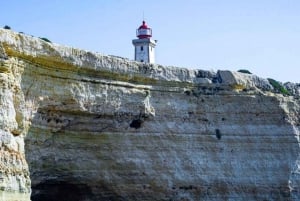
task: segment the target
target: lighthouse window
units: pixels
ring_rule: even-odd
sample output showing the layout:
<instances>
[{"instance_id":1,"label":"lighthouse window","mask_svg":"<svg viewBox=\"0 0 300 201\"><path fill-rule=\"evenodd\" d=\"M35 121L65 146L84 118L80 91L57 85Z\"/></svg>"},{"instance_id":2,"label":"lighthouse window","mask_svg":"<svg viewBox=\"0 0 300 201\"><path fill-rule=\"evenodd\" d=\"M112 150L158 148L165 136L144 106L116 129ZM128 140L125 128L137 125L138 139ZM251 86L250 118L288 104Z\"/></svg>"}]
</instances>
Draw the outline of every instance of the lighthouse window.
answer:
<instances>
[{"instance_id":1,"label":"lighthouse window","mask_svg":"<svg viewBox=\"0 0 300 201\"><path fill-rule=\"evenodd\" d=\"M143 46L141 46L140 50L143 51Z\"/></svg>"},{"instance_id":2,"label":"lighthouse window","mask_svg":"<svg viewBox=\"0 0 300 201\"><path fill-rule=\"evenodd\" d=\"M141 60L141 62L144 62L144 60Z\"/></svg>"}]
</instances>

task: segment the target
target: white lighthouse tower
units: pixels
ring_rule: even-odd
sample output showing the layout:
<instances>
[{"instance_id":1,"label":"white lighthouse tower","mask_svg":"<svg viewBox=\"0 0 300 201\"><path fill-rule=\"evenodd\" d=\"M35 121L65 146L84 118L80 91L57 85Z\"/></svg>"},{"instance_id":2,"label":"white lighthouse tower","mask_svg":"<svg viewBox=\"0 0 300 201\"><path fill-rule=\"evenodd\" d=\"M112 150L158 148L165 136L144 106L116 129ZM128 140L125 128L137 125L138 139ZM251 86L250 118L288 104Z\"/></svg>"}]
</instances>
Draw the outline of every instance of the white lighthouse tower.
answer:
<instances>
[{"instance_id":1,"label":"white lighthouse tower","mask_svg":"<svg viewBox=\"0 0 300 201\"><path fill-rule=\"evenodd\" d=\"M145 21L143 21L141 26L136 30L136 36L139 38L137 39L132 40L132 42L135 48L135 60L141 62L150 63L154 63L155 61L155 52L156 40L151 39L152 35L152 29L149 27L147 25Z\"/></svg>"}]
</instances>

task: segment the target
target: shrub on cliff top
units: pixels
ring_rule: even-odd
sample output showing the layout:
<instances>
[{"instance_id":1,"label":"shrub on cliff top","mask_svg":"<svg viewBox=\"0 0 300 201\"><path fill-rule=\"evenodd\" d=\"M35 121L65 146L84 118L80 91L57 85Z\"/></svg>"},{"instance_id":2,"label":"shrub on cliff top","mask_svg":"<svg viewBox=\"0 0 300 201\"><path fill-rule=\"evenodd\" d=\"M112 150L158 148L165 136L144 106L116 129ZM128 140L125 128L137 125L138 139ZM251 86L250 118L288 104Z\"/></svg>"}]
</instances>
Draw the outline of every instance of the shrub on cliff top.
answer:
<instances>
[{"instance_id":1,"label":"shrub on cliff top","mask_svg":"<svg viewBox=\"0 0 300 201\"><path fill-rule=\"evenodd\" d=\"M43 37L39 38L47 42L51 43L52 42L48 39Z\"/></svg>"},{"instance_id":2,"label":"shrub on cliff top","mask_svg":"<svg viewBox=\"0 0 300 201\"><path fill-rule=\"evenodd\" d=\"M11 27L7 25L6 25L2 28L7 29L9 29L10 31Z\"/></svg>"},{"instance_id":3,"label":"shrub on cliff top","mask_svg":"<svg viewBox=\"0 0 300 201\"><path fill-rule=\"evenodd\" d=\"M238 72L248 74L253 74L251 72L245 69L241 69L239 70L238 71Z\"/></svg>"},{"instance_id":4,"label":"shrub on cliff top","mask_svg":"<svg viewBox=\"0 0 300 201\"><path fill-rule=\"evenodd\" d=\"M284 95L290 95L290 93L277 81L273 79L269 78L268 79L269 83L272 85L275 91Z\"/></svg>"}]
</instances>

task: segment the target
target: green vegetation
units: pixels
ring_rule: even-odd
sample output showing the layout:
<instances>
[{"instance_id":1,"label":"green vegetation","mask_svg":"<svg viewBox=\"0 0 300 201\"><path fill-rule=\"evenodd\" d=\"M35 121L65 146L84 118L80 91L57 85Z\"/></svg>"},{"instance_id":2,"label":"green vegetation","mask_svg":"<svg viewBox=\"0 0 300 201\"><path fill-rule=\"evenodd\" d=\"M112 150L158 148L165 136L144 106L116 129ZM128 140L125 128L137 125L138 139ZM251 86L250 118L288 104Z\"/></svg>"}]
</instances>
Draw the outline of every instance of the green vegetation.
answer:
<instances>
[{"instance_id":1,"label":"green vegetation","mask_svg":"<svg viewBox=\"0 0 300 201\"><path fill-rule=\"evenodd\" d=\"M238 72L248 74L253 74L251 72L245 69L241 69L239 70L238 71Z\"/></svg>"},{"instance_id":2,"label":"green vegetation","mask_svg":"<svg viewBox=\"0 0 300 201\"><path fill-rule=\"evenodd\" d=\"M39 38L47 42L52 43L49 39L42 37Z\"/></svg>"},{"instance_id":3,"label":"green vegetation","mask_svg":"<svg viewBox=\"0 0 300 201\"><path fill-rule=\"evenodd\" d=\"M2 28L7 29L9 29L10 31L11 27L7 25L6 25Z\"/></svg>"},{"instance_id":4,"label":"green vegetation","mask_svg":"<svg viewBox=\"0 0 300 201\"><path fill-rule=\"evenodd\" d=\"M241 84L233 84L235 85L231 85L232 89L239 91L241 91L247 88L243 85Z\"/></svg>"},{"instance_id":5,"label":"green vegetation","mask_svg":"<svg viewBox=\"0 0 300 201\"><path fill-rule=\"evenodd\" d=\"M290 95L290 93L277 81L273 79L269 78L268 79L269 83L272 85L275 91L284 95Z\"/></svg>"}]
</instances>

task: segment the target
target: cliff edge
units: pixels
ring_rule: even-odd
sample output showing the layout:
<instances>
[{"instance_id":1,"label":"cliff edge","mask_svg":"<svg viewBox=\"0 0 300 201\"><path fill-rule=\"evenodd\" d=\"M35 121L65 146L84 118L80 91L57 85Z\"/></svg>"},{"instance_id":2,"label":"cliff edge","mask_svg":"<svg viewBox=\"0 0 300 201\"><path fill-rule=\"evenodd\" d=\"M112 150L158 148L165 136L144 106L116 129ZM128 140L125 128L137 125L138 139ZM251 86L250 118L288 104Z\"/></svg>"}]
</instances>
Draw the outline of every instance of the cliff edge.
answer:
<instances>
[{"instance_id":1,"label":"cliff edge","mask_svg":"<svg viewBox=\"0 0 300 201\"><path fill-rule=\"evenodd\" d=\"M291 83L282 84L250 74L227 71L219 71L215 72L162 66L155 64L146 64L50 43L38 38L6 30L0 29L0 156L0 200L44 200L82 200L86 201L101 200L246 200L300 200L300 169L299 146L300 110L299 103L300 85Z\"/></svg>"}]
</instances>

